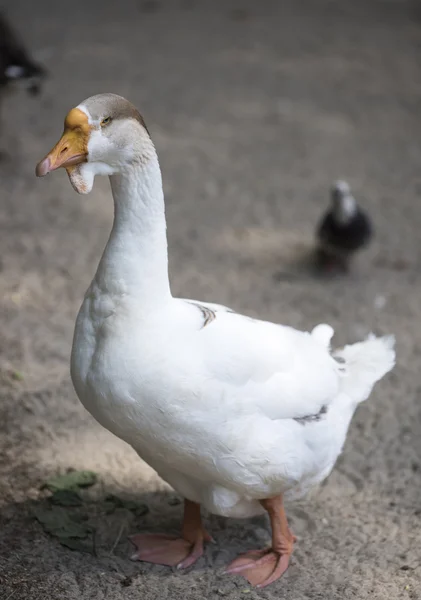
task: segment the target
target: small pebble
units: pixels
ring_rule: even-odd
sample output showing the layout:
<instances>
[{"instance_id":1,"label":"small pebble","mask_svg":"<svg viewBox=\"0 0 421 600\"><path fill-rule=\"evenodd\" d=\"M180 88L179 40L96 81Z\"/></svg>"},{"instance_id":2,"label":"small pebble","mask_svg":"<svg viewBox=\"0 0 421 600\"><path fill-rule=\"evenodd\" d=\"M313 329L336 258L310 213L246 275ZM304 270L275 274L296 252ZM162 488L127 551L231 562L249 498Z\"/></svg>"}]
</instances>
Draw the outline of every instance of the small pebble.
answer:
<instances>
[{"instance_id":1,"label":"small pebble","mask_svg":"<svg viewBox=\"0 0 421 600\"><path fill-rule=\"evenodd\" d=\"M386 304L386 299L384 296L380 295L376 295L375 299L374 300L374 307L377 309L383 309Z\"/></svg>"}]
</instances>

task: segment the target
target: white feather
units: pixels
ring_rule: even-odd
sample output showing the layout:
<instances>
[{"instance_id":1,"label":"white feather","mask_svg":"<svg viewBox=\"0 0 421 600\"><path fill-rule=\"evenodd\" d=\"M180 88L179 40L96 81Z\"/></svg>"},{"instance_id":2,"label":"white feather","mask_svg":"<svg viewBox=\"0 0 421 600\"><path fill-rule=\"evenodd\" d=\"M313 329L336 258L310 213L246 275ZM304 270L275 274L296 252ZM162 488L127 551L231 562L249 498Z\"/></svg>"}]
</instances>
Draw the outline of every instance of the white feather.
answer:
<instances>
[{"instance_id":1,"label":"white feather","mask_svg":"<svg viewBox=\"0 0 421 600\"><path fill-rule=\"evenodd\" d=\"M394 352L395 339L393 335L390 335L378 338L371 333L365 341L345 346L343 349L335 351L334 356L343 360L345 365L345 371L344 378L341 385L341 390L348 395L358 403L367 399L375 383L394 367L395 363L395 350Z\"/></svg>"}]
</instances>

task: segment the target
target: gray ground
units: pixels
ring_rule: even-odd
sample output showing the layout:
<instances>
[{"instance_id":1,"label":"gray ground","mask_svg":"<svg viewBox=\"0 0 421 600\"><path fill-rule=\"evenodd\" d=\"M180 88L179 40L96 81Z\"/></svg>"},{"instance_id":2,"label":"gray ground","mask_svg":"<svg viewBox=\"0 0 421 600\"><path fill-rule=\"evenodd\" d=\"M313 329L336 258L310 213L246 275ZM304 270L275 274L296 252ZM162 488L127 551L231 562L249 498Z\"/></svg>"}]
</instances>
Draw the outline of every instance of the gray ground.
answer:
<instances>
[{"instance_id":1,"label":"gray ground","mask_svg":"<svg viewBox=\"0 0 421 600\"><path fill-rule=\"evenodd\" d=\"M421 416L419 368L421 351L420 305L421 79L420 75L421 9L405 0L215 2L188 0L170 2L36 1L14 0L9 9L30 47L54 74L40 100L31 100L23 92L6 99L1 142L10 155L0 166L1 294L0 348L0 598L5 599L141 599L260 598L289 600L367 598L371 600L421 598ZM129 97L143 112L159 151L165 180L172 287L175 294L225 303L245 312L306 329L326 320L336 328L336 344L356 340L373 328L377 333L394 332L397 336L398 367L376 388L369 402L359 408L337 467L323 488L302 503L289 506L290 525L299 538L290 570L280 581L263 591L251 590L242 578L222 576L222 567L239 552L269 539L265 520L239 522L210 517L207 523L217 541L193 569L183 573L130 561L127 534L143 530L177 530L182 509L177 500L129 448L100 428L78 403L70 383L68 365L74 318L107 238L113 215L107 180L98 180L90 197L75 195L64 172L39 181L34 178L34 165L58 139L66 111L92 93L112 91ZM316 222L324 207L330 182L337 177L347 178L374 218L378 236L369 251L360 257L350 278L327 282L314 278L304 265ZM47 493L38 489L48 476L69 469L91 468L101 480L89 493L88 517L97 529L94 555L71 551L47 535L33 517L33 511L46 504ZM103 498L111 492L146 502L150 513L140 518L123 509L105 516Z\"/></svg>"}]
</instances>

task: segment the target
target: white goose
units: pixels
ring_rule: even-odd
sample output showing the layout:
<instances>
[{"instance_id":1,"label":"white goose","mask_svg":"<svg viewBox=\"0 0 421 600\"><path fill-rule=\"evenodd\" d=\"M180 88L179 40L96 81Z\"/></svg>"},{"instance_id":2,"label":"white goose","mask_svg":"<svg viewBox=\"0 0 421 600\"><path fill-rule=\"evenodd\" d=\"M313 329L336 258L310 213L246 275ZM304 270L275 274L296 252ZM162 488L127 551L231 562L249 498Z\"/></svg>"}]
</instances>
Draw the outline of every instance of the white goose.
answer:
<instances>
[{"instance_id":1,"label":"white goose","mask_svg":"<svg viewBox=\"0 0 421 600\"><path fill-rule=\"evenodd\" d=\"M166 226L161 175L156 151L140 113L124 98L111 94L100 94L87 99L67 114L62 139L38 165L36 172L39 177L64 166L77 193L90 193L96 174L109 175L116 210L111 235L77 318L71 360L72 381L82 404L102 425L126 442L186 499L182 537L143 534L134 536L136 559L183 568L191 565L203 554L203 542L210 539L201 522L200 506L222 516L247 517L268 511L272 529L272 547L239 556L226 571L241 574L252 584L262 587L278 579L287 568L295 539L289 529L283 506L283 497L296 498L329 475L340 452L356 405L368 397L375 383L394 367L394 337L374 338L345 347L332 356L329 346L333 331L329 325L319 325L310 333L242 316L223 306L172 297L168 277Z\"/></svg>"}]
</instances>

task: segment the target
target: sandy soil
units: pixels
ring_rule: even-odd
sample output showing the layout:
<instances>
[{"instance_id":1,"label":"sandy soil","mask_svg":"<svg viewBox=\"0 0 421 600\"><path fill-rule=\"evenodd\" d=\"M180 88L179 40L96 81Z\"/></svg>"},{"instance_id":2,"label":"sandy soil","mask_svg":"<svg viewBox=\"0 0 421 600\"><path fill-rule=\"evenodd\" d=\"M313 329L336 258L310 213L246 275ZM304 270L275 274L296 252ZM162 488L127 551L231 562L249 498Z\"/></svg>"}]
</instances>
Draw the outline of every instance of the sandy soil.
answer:
<instances>
[{"instance_id":1,"label":"sandy soil","mask_svg":"<svg viewBox=\"0 0 421 600\"><path fill-rule=\"evenodd\" d=\"M403 0L221 2L182 0L171 2L38 1L32 8L23 0L5 3L35 53L54 73L41 99L33 100L20 93L6 99L1 143L10 155L0 166L0 301L0 595L2 599L136 600L221 598L312 599L421 599L421 414L419 369L421 350L420 306L421 82L420 74L421 12L415 3ZM196 566L184 573L130 561L129 533L144 530L178 530L182 508L176 496L122 443L100 428L78 403L70 383L68 361L75 315L107 238L113 215L107 180L99 180L90 197L74 195L64 172L40 181L34 178L34 166L57 139L66 110L93 93L110 90L128 96L143 111L161 157L167 201L171 277L174 294L222 302L245 312L306 329L324 320L336 327L336 344L356 340L370 330L397 334L398 366L357 412L343 454L327 483L309 499L289 507L290 525L299 538L290 569L281 581L262 591L251 590L242 578L222 576L222 567L239 552L269 539L265 519L244 522L208 517L206 521L216 540ZM301 264L333 179L346 177L375 219L377 235L371 249L359 258L349 278L328 282L315 279ZM47 477L71 468L95 470L101 481L88 492L86 514L96 529L94 554L71 551L46 534L32 514L46 503L46 492L39 489ZM147 503L150 512L138 518L124 508L105 516L104 497L111 492Z\"/></svg>"}]
</instances>

